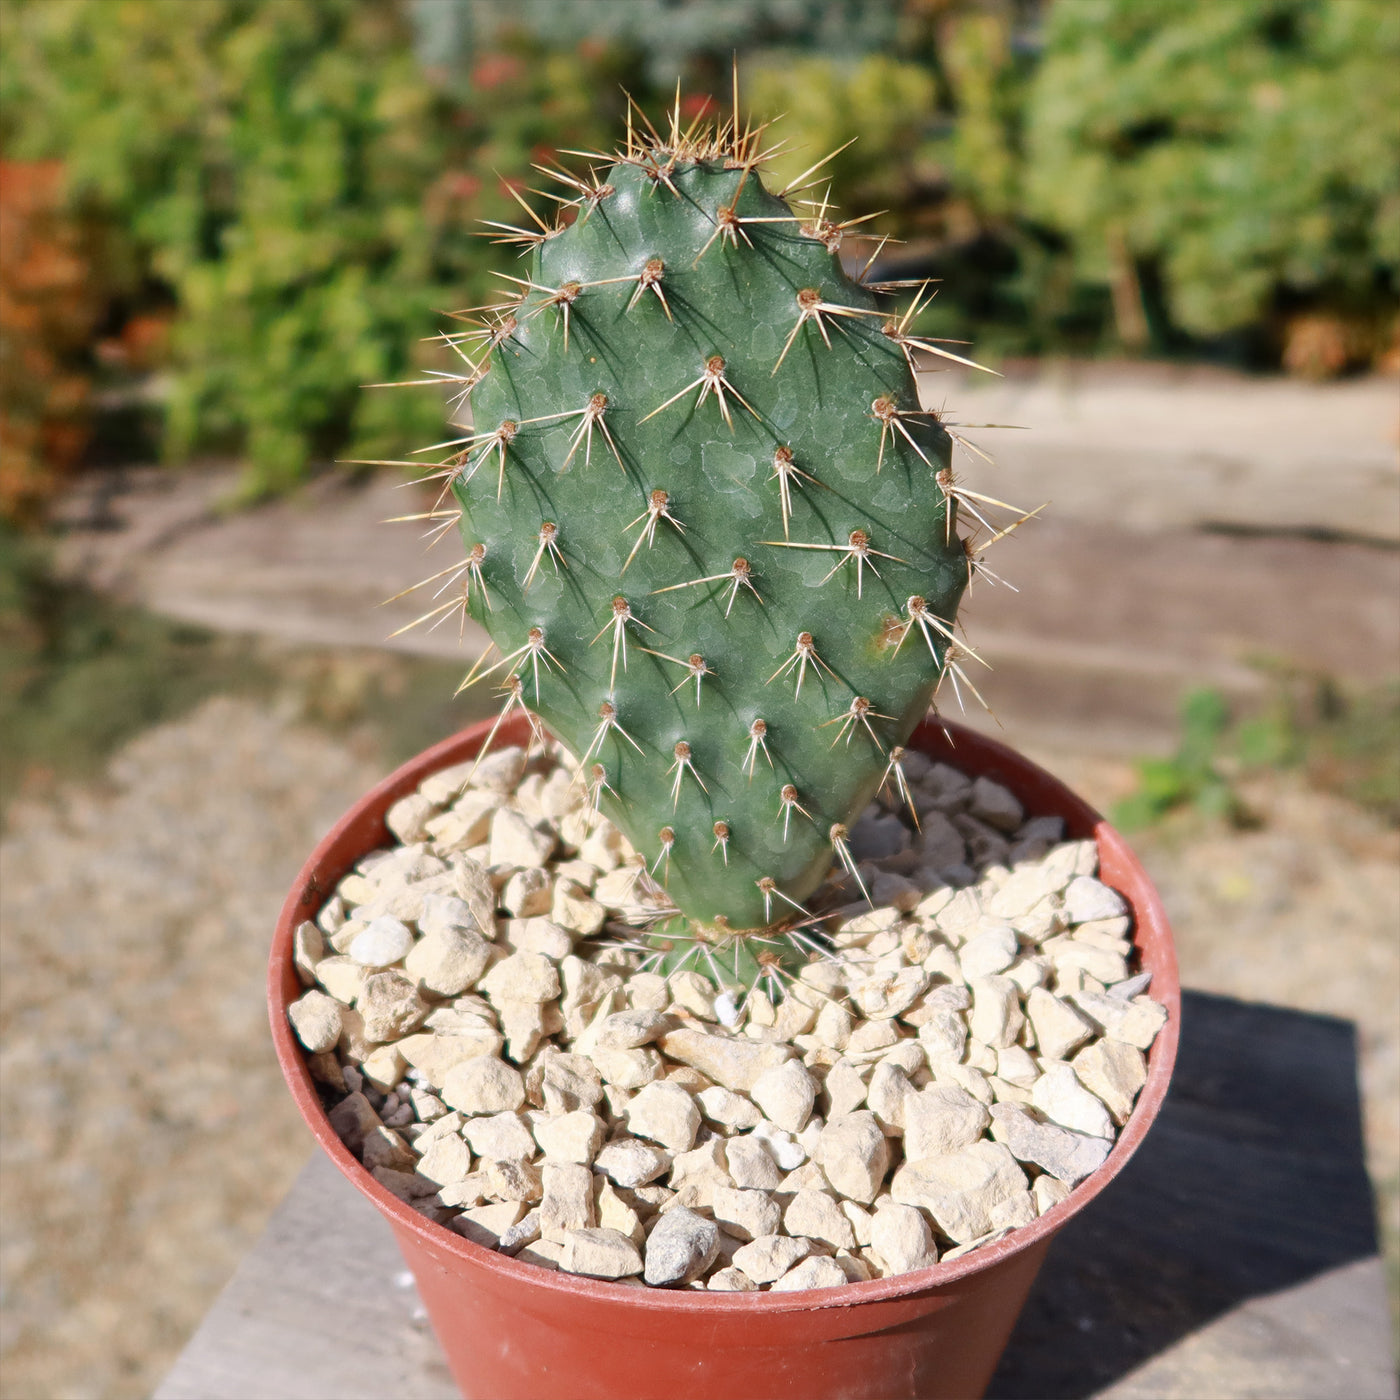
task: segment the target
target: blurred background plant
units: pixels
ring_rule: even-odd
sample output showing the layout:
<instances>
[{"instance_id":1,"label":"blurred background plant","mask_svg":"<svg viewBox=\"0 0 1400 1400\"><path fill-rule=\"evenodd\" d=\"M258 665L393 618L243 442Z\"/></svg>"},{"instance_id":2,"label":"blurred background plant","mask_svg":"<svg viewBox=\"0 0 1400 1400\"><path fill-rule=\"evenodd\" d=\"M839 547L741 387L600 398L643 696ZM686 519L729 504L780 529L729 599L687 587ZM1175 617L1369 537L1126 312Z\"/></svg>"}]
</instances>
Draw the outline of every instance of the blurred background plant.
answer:
<instances>
[{"instance_id":1,"label":"blurred background plant","mask_svg":"<svg viewBox=\"0 0 1400 1400\"><path fill-rule=\"evenodd\" d=\"M1051 7L1045 14L1044 50L1025 110L1025 212L1068 238L1079 278L1111 288L1118 338L1130 350L1224 339L1255 359L1281 358L1290 369L1321 378L1372 358L1393 331L1394 297L1400 277L1400 165L1396 108L1400 6L1277 0L1212 5L1166 0L1146 7L1131 0L1083 0Z\"/></svg>"},{"instance_id":2,"label":"blurred background plant","mask_svg":"<svg viewBox=\"0 0 1400 1400\"><path fill-rule=\"evenodd\" d=\"M485 297L488 271L508 258L470 234L476 218L520 214L493 171L519 178L560 145L597 144L612 129L622 100L611 50L547 54L527 36L474 59L469 87L451 98L424 76L402 6L387 0L327 0L313 5L214 0L19 0L7 5L0 77L6 181L34 193L16 207L29 260L6 256L6 355L31 368L6 401L5 511L30 515L73 453L44 448L61 423L72 440L101 405L95 386L123 407L149 399L147 374L164 371L143 427L160 433L168 461L206 450L237 450L246 460L242 494L249 499L287 489L327 457L385 455L441 430L442 406L430 395L365 391L362 385L408 378L439 360L430 339L445 310ZM107 239L102 258L82 255L91 228Z\"/></svg>"},{"instance_id":3,"label":"blurred background plant","mask_svg":"<svg viewBox=\"0 0 1400 1400\"><path fill-rule=\"evenodd\" d=\"M1287 666L1261 664L1269 680L1267 699L1246 714L1236 714L1220 691L1208 687L1190 692L1181 703L1179 744L1172 756L1138 760L1136 789L1113 807L1112 820L1127 831L1141 830L1181 811L1240 827L1256 826L1268 815L1253 810L1243 791L1252 777L1266 771L1296 771L1315 790L1345 798L1394 827L1400 827L1400 684L1392 682L1365 689L1343 687L1330 677L1301 673Z\"/></svg>"},{"instance_id":4,"label":"blurred background plant","mask_svg":"<svg viewBox=\"0 0 1400 1400\"><path fill-rule=\"evenodd\" d=\"M234 451L244 460L243 499L281 492L330 459L392 455L441 426L437 395L363 390L442 364L441 312L484 301L514 254L470 235L476 218L521 218L505 187L539 183L530 168L566 148L608 148L628 90L654 111L680 78L692 111L707 94L723 107L735 52L753 116L784 116L778 172L789 177L854 133L859 140L825 168L853 215L905 242L885 249L883 274L945 277L924 333L976 339L983 354L1185 354L1324 377L1393 357L1400 260L1400 11L1388 0L1237 0L1225 6L1100 0L320 0L315 4L213 0L5 0L0 58L0 187L5 251L1 291L0 512L33 521L69 466L162 453L169 462Z\"/></svg>"},{"instance_id":5,"label":"blurred background plant","mask_svg":"<svg viewBox=\"0 0 1400 1400\"><path fill-rule=\"evenodd\" d=\"M87 408L92 386L87 362L93 336L103 310L103 295L94 273L91 222L71 215L63 206L63 165L53 160L23 163L0 160L0 517L31 523L56 481L81 457L88 443Z\"/></svg>"}]
</instances>

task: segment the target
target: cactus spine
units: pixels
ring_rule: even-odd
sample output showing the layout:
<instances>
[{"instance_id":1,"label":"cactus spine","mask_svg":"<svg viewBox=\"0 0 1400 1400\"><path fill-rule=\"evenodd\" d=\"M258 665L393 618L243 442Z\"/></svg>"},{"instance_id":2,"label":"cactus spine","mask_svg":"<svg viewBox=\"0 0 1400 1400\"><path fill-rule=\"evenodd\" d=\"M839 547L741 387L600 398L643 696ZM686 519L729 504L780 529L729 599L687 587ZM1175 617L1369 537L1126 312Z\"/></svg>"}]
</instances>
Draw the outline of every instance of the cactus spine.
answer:
<instances>
[{"instance_id":1,"label":"cactus spine","mask_svg":"<svg viewBox=\"0 0 1400 1400\"><path fill-rule=\"evenodd\" d=\"M759 177L761 130L739 129L736 120L703 132L633 128L605 174L569 176L577 215L566 225L505 231L530 247L529 273L457 343L471 355L472 434L444 445L438 473L461 507L463 606L487 628L495 647L468 679L499 685L506 708L528 707L573 751L601 809L625 831L692 930L732 952L796 918L837 860L854 873L847 828L885 780L899 781L897 754L955 661L955 610L974 566L956 527L960 493L950 469L950 432L920 407L911 366L914 341L843 268L838 253L846 232L825 210L803 219ZM751 965L753 946L730 963Z\"/></svg>"}]
</instances>

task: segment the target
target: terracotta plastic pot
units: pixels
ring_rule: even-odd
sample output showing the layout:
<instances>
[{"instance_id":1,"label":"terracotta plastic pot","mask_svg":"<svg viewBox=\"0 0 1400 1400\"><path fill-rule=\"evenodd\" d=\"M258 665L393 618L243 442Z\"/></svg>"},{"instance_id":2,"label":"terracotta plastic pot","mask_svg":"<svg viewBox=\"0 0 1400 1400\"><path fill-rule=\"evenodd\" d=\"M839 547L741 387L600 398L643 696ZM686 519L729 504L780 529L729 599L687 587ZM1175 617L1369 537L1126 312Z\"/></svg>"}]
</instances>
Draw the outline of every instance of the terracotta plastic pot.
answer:
<instances>
[{"instance_id":1,"label":"terracotta plastic pot","mask_svg":"<svg viewBox=\"0 0 1400 1400\"><path fill-rule=\"evenodd\" d=\"M1145 1136L1164 1098L1179 1040L1180 991L1173 944L1158 896L1122 837L1062 784L1005 746L955 725L924 724L910 744L971 774L989 776L1015 793L1030 813L1061 815L1071 836L1098 840L1101 877L1131 902L1143 967L1153 972L1152 995L1168 1006L1169 1018L1150 1052L1148 1081L1108 1160L1064 1202L1001 1241L947 1264L896 1277L807 1292L734 1294L631 1288L552 1272L493 1253L427 1220L386 1192L342 1145L331 1128L286 1017L287 1005L302 992L292 964L292 930L315 912L359 857L393 840L382 819L389 806L435 771L474 756L486 733L483 723L426 751L375 788L338 823L307 862L283 908L272 948L269 983L272 1032L285 1077L309 1127L336 1165L388 1218L417 1284L457 1384L471 1400L838 1400L890 1400L894 1397L975 1397L983 1394L1054 1233L1113 1180ZM502 742L525 742L525 725L501 736Z\"/></svg>"}]
</instances>

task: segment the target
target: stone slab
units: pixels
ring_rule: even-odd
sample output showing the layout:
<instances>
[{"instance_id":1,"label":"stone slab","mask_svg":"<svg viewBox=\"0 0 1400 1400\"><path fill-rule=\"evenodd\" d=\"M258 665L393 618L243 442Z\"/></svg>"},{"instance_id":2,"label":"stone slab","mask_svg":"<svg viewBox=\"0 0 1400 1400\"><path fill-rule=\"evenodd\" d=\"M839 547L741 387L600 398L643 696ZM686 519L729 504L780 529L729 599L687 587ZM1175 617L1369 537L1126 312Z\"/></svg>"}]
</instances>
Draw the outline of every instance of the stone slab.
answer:
<instances>
[{"instance_id":1,"label":"stone slab","mask_svg":"<svg viewBox=\"0 0 1400 1400\"><path fill-rule=\"evenodd\" d=\"M920 376L921 398L953 422L972 425L959 431L996 459L991 468L972 454L955 454L955 466L994 484L976 488L1032 508L1049 498L1056 516L1132 529L1221 529L1238 533L1275 532L1400 542L1397 395L1394 375L1374 375L1321 384L1195 365L1044 361L1030 369L1009 367L1004 379L958 370ZM977 428L978 424L1011 424L1026 429Z\"/></svg>"},{"instance_id":2,"label":"stone slab","mask_svg":"<svg viewBox=\"0 0 1400 1400\"><path fill-rule=\"evenodd\" d=\"M1337 1267L1294 1287L1244 1303L1198 1333L1190 1335L1097 1394L1101 1400L1199 1400L1203 1397L1346 1397L1352 1400L1388 1400L1396 1394L1396 1379L1376 1341L1389 1330L1383 1263L1372 1257Z\"/></svg>"},{"instance_id":3,"label":"stone slab","mask_svg":"<svg viewBox=\"0 0 1400 1400\"><path fill-rule=\"evenodd\" d=\"M318 1151L305 1167L254 1249L247 1255L154 1395L153 1400L429 1400L460 1400L390 1230L378 1213Z\"/></svg>"},{"instance_id":4,"label":"stone slab","mask_svg":"<svg viewBox=\"0 0 1400 1400\"><path fill-rule=\"evenodd\" d=\"M1384 1283L1362 1153L1353 1026L1334 1019L1188 992L1178 1075L1157 1126L1119 1181L1057 1239L988 1394L994 1400L1094 1397L1104 1400L1395 1400L1397 1391ZM376 1213L319 1154L309 1165L155 1395L155 1400L451 1400L456 1395L401 1266L391 1234Z\"/></svg>"},{"instance_id":5,"label":"stone slab","mask_svg":"<svg viewBox=\"0 0 1400 1400\"><path fill-rule=\"evenodd\" d=\"M1046 365L996 379L958 373L922 376L923 397L957 423L1024 423L1029 431L966 430L996 457L995 465L958 453L958 473L975 489L1028 508L1049 502L1046 513L994 549L986 562L1020 591L979 581L962 609L970 641L996 669L975 678L1000 720L1020 745L1070 743L1090 733L1099 752L1168 752L1176 738L1178 699L1189 689L1210 685L1239 701L1264 689L1265 679L1248 661L1260 656L1366 683L1389 677L1400 640L1400 490L1395 382L1381 376L1323 385L1167 365ZM423 525L380 522L433 507L436 494L386 471L359 481L328 471L292 497L234 513L221 508L237 477L230 465L180 473L147 468L91 474L62 504L59 561L66 571L167 615L221 630L269 635L299 645L386 647L472 663L486 643L482 629L452 613L436 625L393 634L439 602L429 589L384 602L461 555L453 533L428 550Z\"/></svg>"}]
</instances>

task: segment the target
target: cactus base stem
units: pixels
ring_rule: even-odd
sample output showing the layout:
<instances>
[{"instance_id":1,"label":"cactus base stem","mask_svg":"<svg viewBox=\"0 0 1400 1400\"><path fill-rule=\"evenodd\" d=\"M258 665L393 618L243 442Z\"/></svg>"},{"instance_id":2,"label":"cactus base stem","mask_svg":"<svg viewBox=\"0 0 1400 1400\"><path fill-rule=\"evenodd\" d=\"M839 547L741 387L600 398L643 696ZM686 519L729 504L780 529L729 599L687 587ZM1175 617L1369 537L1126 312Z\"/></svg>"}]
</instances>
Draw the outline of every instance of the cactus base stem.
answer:
<instances>
[{"instance_id":1,"label":"cactus base stem","mask_svg":"<svg viewBox=\"0 0 1400 1400\"><path fill-rule=\"evenodd\" d=\"M809 937L792 928L732 929L722 921L704 924L675 917L652 927L639 941L638 947L648 955L647 968L664 975L689 968L706 976L722 988L747 989L761 986L775 1001L781 998L783 987L820 948Z\"/></svg>"}]
</instances>

